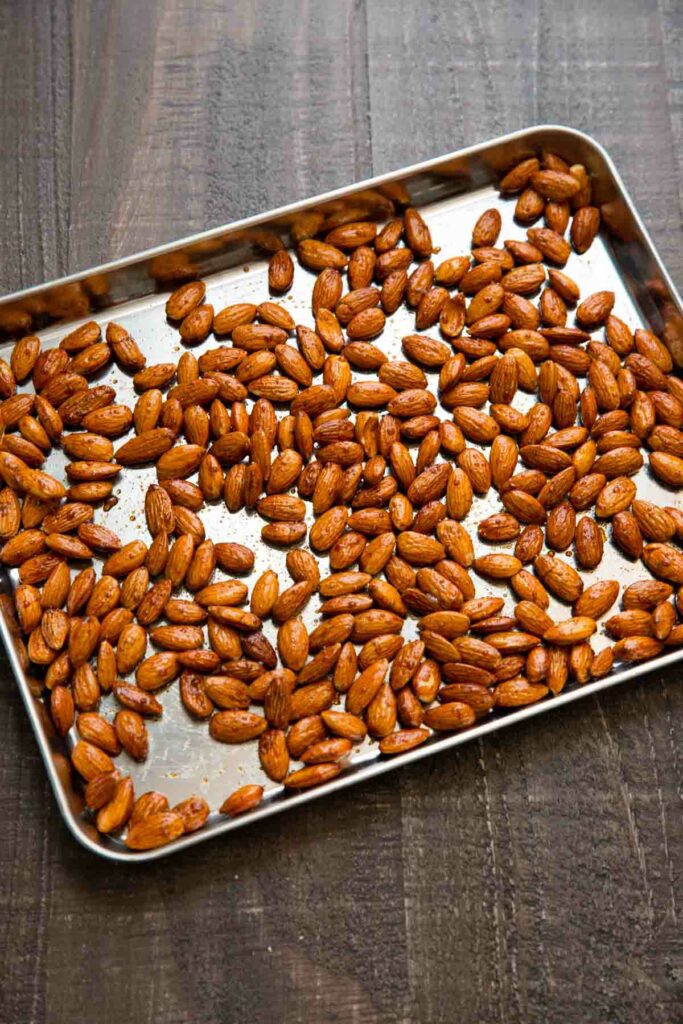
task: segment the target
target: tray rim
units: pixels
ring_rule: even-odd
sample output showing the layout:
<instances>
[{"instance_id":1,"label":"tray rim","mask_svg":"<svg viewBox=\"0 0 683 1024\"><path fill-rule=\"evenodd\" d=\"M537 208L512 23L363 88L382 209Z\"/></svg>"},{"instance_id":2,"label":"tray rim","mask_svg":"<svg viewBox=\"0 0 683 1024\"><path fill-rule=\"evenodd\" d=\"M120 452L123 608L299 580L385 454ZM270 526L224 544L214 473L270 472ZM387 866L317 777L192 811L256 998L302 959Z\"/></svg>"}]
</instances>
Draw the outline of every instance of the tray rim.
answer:
<instances>
[{"instance_id":1,"label":"tray rim","mask_svg":"<svg viewBox=\"0 0 683 1024\"><path fill-rule=\"evenodd\" d=\"M607 149L589 134L573 127L551 123L533 125L457 150L343 186L257 214L220 225L142 250L123 257L29 286L1 296L0 306L37 294L45 289L80 281L94 274L110 272L123 269L132 264L170 253L180 248L215 238L227 232L239 231L255 227L264 222L296 213L311 206L329 202L357 191L374 188L404 177L432 171L445 162L470 157L497 145L504 145L525 140L528 136L538 132L555 132L580 141L592 148L604 161L629 208L630 213L670 291L674 300L681 307L683 301L642 220L619 172Z\"/></svg>"},{"instance_id":2,"label":"tray rim","mask_svg":"<svg viewBox=\"0 0 683 1024\"><path fill-rule=\"evenodd\" d=\"M281 799L268 802L243 817L226 818L211 829L191 833L168 845L150 851L131 851L106 847L92 839L78 822L61 782L38 708L38 701L31 693L12 640L11 632L4 616L0 614L0 635L40 751L57 805L68 829L81 846L106 860L128 864L154 861L330 793L339 791L475 739L479 739L512 725L674 664L683 658L683 648L566 692L486 722L478 723L465 731L441 736L437 744L424 745L397 757L352 767L322 787L286 795ZM243 230L365 189L374 188L405 177L433 171L445 162L471 157L496 146L520 142L537 133L552 132L581 142L594 150L605 164L642 238L642 242L668 289L672 300L683 314L683 301L610 155L604 146L587 133L564 124L537 124L423 161L387 172L258 214L149 248L118 259L9 293L0 298L0 306L32 296L48 288L80 281L93 274L124 269L132 264L174 251L179 248L214 238L228 232Z\"/></svg>"}]
</instances>

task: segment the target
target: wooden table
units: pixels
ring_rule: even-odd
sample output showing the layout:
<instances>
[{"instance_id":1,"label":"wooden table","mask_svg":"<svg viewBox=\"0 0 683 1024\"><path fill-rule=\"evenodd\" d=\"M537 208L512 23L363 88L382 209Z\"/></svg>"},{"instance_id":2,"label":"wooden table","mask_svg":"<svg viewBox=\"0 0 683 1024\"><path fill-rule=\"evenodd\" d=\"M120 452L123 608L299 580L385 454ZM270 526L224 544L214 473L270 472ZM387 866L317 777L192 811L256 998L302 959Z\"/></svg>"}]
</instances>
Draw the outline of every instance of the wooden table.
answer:
<instances>
[{"instance_id":1,"label":"wooden table","mask_svg":"<svg viewBox=\"0 0 683 1024\"><path fill-rule=\"evenodd\" d=\"M5 668L0 685L0 935L2 1024L283 1022L462 1022L671 1024L682 1019L683 828L681 818L683 692L678 668L590 700L149 867L126 868L99 861L76 845L59 819L14 683ZM184 0L6 0L0 7L0 290L5 292L534 123L560 122L589 131L611 151L676 281L683 285L680 185L683 157L683 21L677 0L617 0L565 2L346 0L332 2Z\"/></svg>"}]
</instances>

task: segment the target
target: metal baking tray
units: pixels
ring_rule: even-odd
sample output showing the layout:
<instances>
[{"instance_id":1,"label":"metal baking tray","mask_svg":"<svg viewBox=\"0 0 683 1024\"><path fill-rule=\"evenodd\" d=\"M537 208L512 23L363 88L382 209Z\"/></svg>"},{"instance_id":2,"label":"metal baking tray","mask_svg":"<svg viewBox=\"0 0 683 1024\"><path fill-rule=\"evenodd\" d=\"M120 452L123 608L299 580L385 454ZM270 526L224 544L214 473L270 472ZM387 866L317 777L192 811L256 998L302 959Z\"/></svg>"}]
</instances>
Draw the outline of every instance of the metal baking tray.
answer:
<instances>
[{"instance_id":1,"label":"metal baking tray","mask_svg":"<svg viewBox=\"0 0 683 1024\"><path fill-rule=\"evenodd\" d=\"M176 329L165 321L164 304L169 291L185 276L200 276L207 282L207 299L217 310L234 301L267 299L267 259L274 232L287 243L291 220L302 211L368 205L381 215L387 196L400 185L425 215L442 257L469 252L472 225L483 210L495 204L503 215L502 239L524 237L524 229L513 222L514 202L500 201L494 183L511 164L546 147L573 163L583 163L593 176L594 200L601 208L603 229L585 256L572 255L566 268L585 296L598 287L616 292L615 313L632 326L648 326L666 340L679 366L683 366L683 305L607 152L587 135L561 126L538 126L270 212L6 297L0 305L0 355L7 358L14 338L31 330L53 345L77 322L93 318L105 325L111 318L123 324L141 345L150 363L178 358L182 349ZM615 671L607 678L581 686L570 683L562 694L517 711L496 712L462 733L435 735L418 749L391 760L382 758L375 743L368 740L354 750L351 762L334 781L318 789L294 794L267 780L258 763L256 743L228 747L210 739L206 723L193 721L182 707L176 685L163 694L164 712L160 721L149 721L150 755L141 766L122 753L116 762L134 777L136 793L159 788L173 804L193 793L202 793L213 810L205 828L154 851L130 852L120 838L98 835L84 808L79 784L72 779L65 743L55 735L37 683L22 670L7 621L0 617L0 631L61 812L75 838L91 851L114 861L149 861L341 789L588 696L679 660L683 650L674 651L643 665ZM255 574L271 566L286 580L285 552L268 547L260 539L261 518L245 511L231 517L221 501L201 512L208 535L214 539L238 539L257 550ZM155 478L153 467L128 471L114 493L121 499L104 520L126 541L147 536L143 508L145 487ZM264 783L266 791L262 805L239 819L227 819L216 811L229 792L248 782ZM617 578L625 585L648 574L641 562L631 564L609 542L597 572L583 574L587 584L598 578ZM312 276L297 266L292 291L282 300L298 323L311 324L310 299ZM405 309L392 317L378 343L391 356L399 354L401 337L414 331L413 313ZM667 505L679 499L642 470L638 480L639 492ZM117 388L117 402L135 400L130 379L112 365L100 377ZM468 522L473 525L500 506L495 491L476 500ZM477 596L493 592L511 598L506 585L477 580ZM60 475L64 458L59 450L51 455L46 468ZM318 623L315 598L305 614L309 627ZM564 619L570 612L566 605L554 604L550 613ZM0 584L7 593L16 580L7 572ZM103 700L103 713L113 712L113 697ZM608 641L598 633L594 639L596 651ZM414 635L415 621L408 620L404 636ZM212 335L197 352L217 343ZM533 399L519 393L518 406Z\"/></svg>"}]
</instances>

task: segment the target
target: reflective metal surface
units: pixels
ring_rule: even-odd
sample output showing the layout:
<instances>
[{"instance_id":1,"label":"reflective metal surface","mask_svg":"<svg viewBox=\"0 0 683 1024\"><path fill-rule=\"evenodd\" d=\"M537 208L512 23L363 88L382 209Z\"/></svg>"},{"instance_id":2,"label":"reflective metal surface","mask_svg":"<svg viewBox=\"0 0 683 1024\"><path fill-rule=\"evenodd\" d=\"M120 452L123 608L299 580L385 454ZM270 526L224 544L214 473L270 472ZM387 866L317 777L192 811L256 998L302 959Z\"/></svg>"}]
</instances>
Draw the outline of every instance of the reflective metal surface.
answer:
<instances>
[{"instance_id":1,"label":"reflective metal surface","mask_svg":"<svg viewBox=\"0 0 683 1024\"><path fill-rule=\"evenodd\" d=\"M594 196L607 227L585 256L572 255L566 268L585 294L607 287L616 293L615 314L632 326L647 325L666 339L679 365L683 365L683 313L681 302L606 153L585 135L558 127L538 127L269 214L9 297L0 303L0 330L7 337L0 354L7 358L13 336L39 329L44 346L57 343L69 327L84 319L121 322L139 342L150 364L178 358L183 349L176 329L165 320L164 305L168 292L180 280L200 275L207 283L207 300L218 310L234 301L263 301L267 296L267 255L279 235L286 243L291 222L301 211L356 206L382 219L388 209L386 198L400 184L426 217L441 258L469 252L472 226L482 211L495 203L503 216L502 238L525 238L524 229L513 222L514 202L500 201L493 182L516 160L547 146L573 163L583 163L594 176ZM112 859L143 861L155 858L415 760L565 704L679 659L683 653L675 651L642 666L616 671L606 679L583 686L571 685L559 696L514 712L496 712L464 733L436 735L418 749L391 761L380 757L376 743L368 740L354 749L351 762L337 779L321 789L294 794L267 780L258 763L256 743L228 747L210 739L207 724L191 719L181 705L176 683L159 694L165 709L160 721L149 721L150 749L148 760L140 766L121 753L116 764L134 777L136 793L159 788L172 804L195 792L205 796L213 812L205 828L159 850L139 854L127 850L120 839L99 835L83 812L78 785L73 785L64 745L55 735L44 707L15 655L8 624L0 618L1 632L61 810L72 833L92 850ZM260 540L261 518L246 511L231 515L222 502L205 506L200 515L212 540L239 540L256 550L256 565L250 583L268 566L286 580L285 551L269 548ZM97 510L95 519L118 532L123 540L148 539L143 507L145 489L156 478L153 467L126 469L114 491L119 503L107 514ZM602 563L596 571L582 574L587 586L599 578L617 578L623 586L648 574L641 562L629 562L608 541ZM266 785L264 801L255 811L235 820L221 818L216 809L231 791L249 781ZM313 276L297 266L292 290L281 301L298 323L313 325L310 303ZM403 308L389 320L377 343L390 357L400 357L402 336L414 331L414 312ZM496 491L476 499L467 524L479 555L492 548L475 538L478 521L501 507ZM680 504L678 495L666 490L643 469L637 479L639 495L663 504ZM114 365L99 376L97 383L111 383L117 390L117 401L134 404L133 382ZM496 592L513 605L508 586L477 579L477 597ZM61 477L64 456L54 451L45 467ZM303 616L310 629L319 622L314 598ZM566 619L571 609L555 601L549 614ZM519 392L515 405L524 410L534 398ZM218 343L213 336L192 350L197 354ZM113 697L102 701L104 715L114 712ZM407 620L404 637L415 636L415 620ZM592 644L597 651L608 642L599 633ZM263 629L272 641L275 630L269 622ZM430 375L430 387L435 390L437 375ZM353 370L355 380L367 376Z\"/></svg>"}]
</instances>

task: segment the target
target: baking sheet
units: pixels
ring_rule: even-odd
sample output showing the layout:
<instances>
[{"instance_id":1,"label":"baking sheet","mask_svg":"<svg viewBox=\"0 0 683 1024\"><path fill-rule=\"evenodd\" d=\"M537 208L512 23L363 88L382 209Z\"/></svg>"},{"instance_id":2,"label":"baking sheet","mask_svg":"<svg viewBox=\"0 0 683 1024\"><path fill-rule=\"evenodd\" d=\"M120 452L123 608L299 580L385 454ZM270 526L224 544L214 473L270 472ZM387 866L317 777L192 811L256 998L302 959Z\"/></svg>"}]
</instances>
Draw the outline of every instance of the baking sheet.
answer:
<instances>
[{"instance_id":1,"label":"baking sheet","mask_svg":"<svg viewBox=\"0 0 683 1024\"><path fill-rule=\"evenodd\" d=\"M137 795L152 788L163 791L172 805L192 794L204 795L213 812L205 828L162 849L141 853L129 851L120 838L98 835L83 812L78 786L73 787L62 741L55 737L40 699L36 699L14 655L12 662L63 814L73 833L94 851L118 859L147 861L267 815L533 715L677 660L683 653L675 651L643 665L615 671L609 678L582 686L569 683L563 694L519 711L496 711L463 733L435 735L419 749L390 761L380 756L376 742L369 739L353 748L351 763L335 781L318 790L286 794L281 785L269 781L259 766L256 742L232 746L211 740L207 723L191 719L181 704L177 682L159 693L164 709L162 719L147 721L151 747L146 761L139 765L122 752L116 766L132 775ZM605 155L586 137L561 128L531 130L354 188L367 188L392 180L402 180L427 221L440 259L469 252L472 226L482 211L495 204L504 218L499 239L525 238L525 229L513 221L514 201L501 201L494 184L497 168L506 168L518 156L547 145L575 162L585 162L596 175L596 188L611 212L619 236L601 234L586 255L572 254L565 269L586 296L598 288L615 291L614 313L632 327L647 326L662 332L661 314L670 320L682 311L679 300ZM260 302L268 298L267 258L253 241L253 230L275 225L282 234L299 206L169 247L196 262L215 310L239 301ZM115 308L91 309L83 319L97 319L103 327L113 318L137 339L150 364L178 359L185 348L163 312L169 288L156 288L148 273L159 251L91 273L108 280L107 293L92 296L93 306L112 303ZM270 548L259 539L263 520L254 512L229 513L221 501L204 507L200 514L208 536L215 541L238 540L257 552L250 586L265 568L274 568L286 587L285 549ZM116 531L125 542L138 538L150 542L144 515L144 491L157 478L154 466L126 469L113 489L119 503L108 513L96 512L95 520ZM648 575L642 562L629 562L608 540L600 567L582 574L586 587L598 579L619 579L623 587ZM293 289L279 300L298 323L314 326L309 300L315 276L296 264ZM265 786L264 802L241 819L225 819L216 810L235 788L254 781ZM391 358L402 358L401 337L414 331L414 311L402 306L375 342ZM477 538L477 522L501 508L498 492L491 488L486 497L476 497L467 521L477 556L494 549ZM681 504L680 496L662 486L643 468L636 478L639 496L659 504ZM113 364L95 379L116 387L118 401L133 406L137 397L130 378ZM500 595L510 610L515 602L509 585L476 577L477 596ZM77 323L78 319L39 330L44 347L50 347ZM38 317L47 315L35 297L46 293L36 289L8 299L11 309L31 298ZM64 454L56 449L43 467L63 480ZM310 630L320 622L316 594L302 615ZM570 616L571 608L553 599L549 613L559 619ZM103 699L100 711L112 717L119 706L111 694ZM515 407L524 410L537 399L521 391L515 397ZM402 636L408 640L417 634L417 620L409 617ZM196 355L220 343L213 335L192 350ZM341 201L354 190L303 204L310 205ZM599 631L591 642L596 652L611 641ZM267 621L263 630L274 643L275 627ZM428 374L430 390L437 391L438 374ZM0 356L7 358L13 342L0 345ZM354 379L376 376L352 369ZM450 414L439 406L435 414L450 420ZM515 542L495 548L512 552ZM145 281L148 293L137 296ZM306 522L314 521L309 504ZM13 570L5 584L16 582ZM67 742L77 739L75 728ZM0 623L6 641L7 625Z\"/></svg>"}]
</instances>

